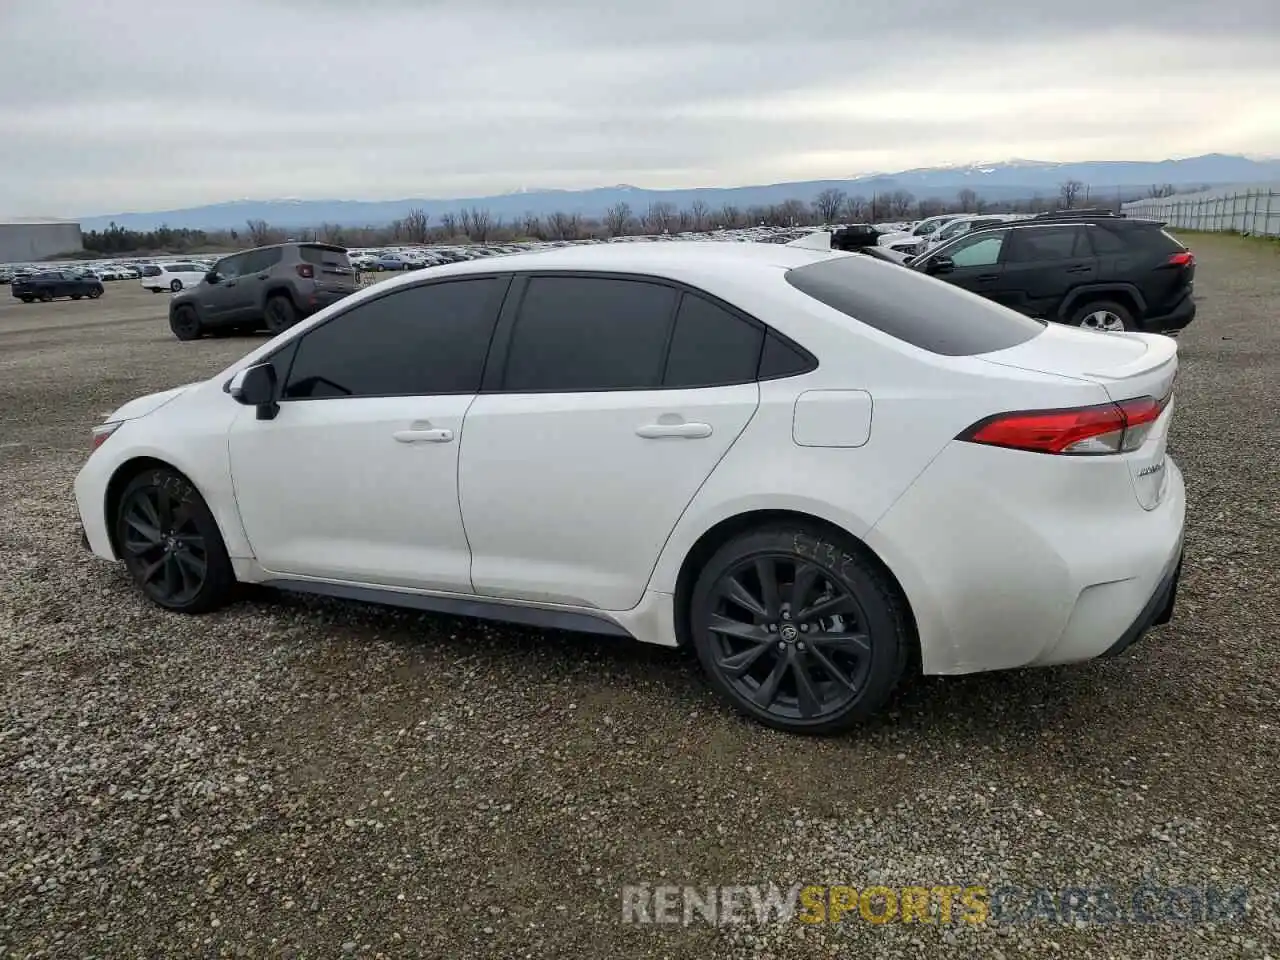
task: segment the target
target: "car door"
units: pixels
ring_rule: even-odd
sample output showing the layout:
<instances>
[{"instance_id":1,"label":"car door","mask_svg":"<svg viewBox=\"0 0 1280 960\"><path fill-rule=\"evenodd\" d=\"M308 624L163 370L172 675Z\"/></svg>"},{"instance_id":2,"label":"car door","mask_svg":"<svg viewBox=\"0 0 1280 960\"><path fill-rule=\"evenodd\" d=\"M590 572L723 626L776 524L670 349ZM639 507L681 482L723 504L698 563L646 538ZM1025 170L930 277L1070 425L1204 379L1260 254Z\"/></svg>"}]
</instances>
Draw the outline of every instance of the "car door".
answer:
<instances>
[{"instance_id":1,"label":"car door","mask_svg":"<svg viewBox=\"0 0 1280 960\"><path fill-rule=\"evenodd\" d=\"M999 292L1002 271L1001 254L1009 230L989 230L966 235L928 254L920 263L913 266L948 282L985 296Z\"/></svg>"},{"instance_id":2,"label":"car door","mask_svg":"<svg viewBox=\"0 0 1280 960\"><path fill-rule=\"evenodd\" d=\"M704 295L645 279L612 275L538 274L515 282L497 334L484 390L467 412L460 454L460 492L463 517L472 551L472 580L478 595L624 610L638 603L663 545L690 500L743 430L758 406L759 389L755 379L764 328Z\"/></svg>"},{"instance_id":3,"label":"car door","mask_svg":"<svg viewBox=\"0 0 1280 960\"><path fill-rule=\"evenodd\" d=\"M1002 276L992 299L1032 316L1043 317L1053 312L1071 288L1094 280L1097 275L1097 260L1085 234L1085 226L1078 224L1058 224L1012 229L1002 252Z\"/></svg>"},{"instance_id":4,"label":"car door","mask_svg":"<svg viewBox=\"0 0 1280 960\"><path fill-rule=\"evenodd\" d=\"M210 272L216 274L216 282L210 283L206 281L199 288L199 308L207 320L217 322L231 319L235 311L241 274L245 258L244 254L237 254L223 259L215 263Z\"/></svg>"},{"instance_id":5,"label":"car door","mask_svg":"<svg viewBox=\"0 0 1280 960\"><path fill-rule=\"evenodd\" d=\"M265 290L271 268L281 260L282 254L280 247L251 250L245 254L240 276L236 289L233 309L237 318L248 318L258 316L265 300Z\"/></svg>"},{"instance_id":6,"label":"car door","mask_svg":"<svg viewBox=\"0 0 1280 960\"><path fill-rule=\"evenodd\" d=\"M458 453L464 415L477 391L497 314L510 278L496 275L451 280L398 289L362 302L303 333L285 349L293 352L274 419L258 420L254 408L246 408L232 425L229 446L235 494L245 532L260 565L276 575L471 594L470 554L458 506Z\"/></svg>"}]
</instances>

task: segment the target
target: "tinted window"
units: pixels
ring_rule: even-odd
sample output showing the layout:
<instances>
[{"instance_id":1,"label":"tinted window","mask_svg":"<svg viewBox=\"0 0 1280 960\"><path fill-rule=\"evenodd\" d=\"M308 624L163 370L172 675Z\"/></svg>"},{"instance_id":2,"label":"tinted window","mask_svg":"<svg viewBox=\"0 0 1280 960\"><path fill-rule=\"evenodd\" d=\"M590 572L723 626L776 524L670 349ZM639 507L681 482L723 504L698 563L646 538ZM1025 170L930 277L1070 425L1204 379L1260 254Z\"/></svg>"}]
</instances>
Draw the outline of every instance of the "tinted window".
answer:
<instances>
[{"instance_id":1,"label":"tinted window","mask_svg":"<svg viewBox=\"0 0 1280 960\"><path fill-rule=\"evenodd\" d=\"M224 279L232 279L240 276L243 271L243 267L245 260L245 255L235 255L219 261L214 265L213 270L220 277Z\"/></svg>"},{"instance_id":2,"label":"tinted window","mask_svg":"<svg viewBox=\"0 0 1280 960\"><path fill-rule=\"evenodd\" d=\"M681 299L662 382L664 387L698 387L752 382L756 378L763 338L763 329L733 314L704 298L686 292Z\"/></svg>"},{"instance_id":3,"label":"tinted window","mask_svg":"<svg viewBox=\"0 0 1280 960\"><path fill-rule=\"evenodd\" d=\"M318 266L348 266L348 256L345 251L326 247L305 245L298 248L301 260Z\"/></svg>"},{"instance_id":4,"label":"tinted window","mask_svg":"<svg viewBox=\"0 0 1280 960\"><path fill-rule=\"evenodd\" d=\"M152 277L161 275L162 271L158 266L152 265L148 265L143 267L141 275L145 277Z\"/></svg>"},{"instance_id":5,"label":"tinted window","mask_svg":"<svg viewBox=\"0 0 1280 960\"><path fill-rule=\"evenodd\" d=\"M816 363L812 358L791 345L771 330L766 336L759 366L758 378L762 380L780 378L798 375L816 368Z\"/></svg>"},{"instance_id":6,"label":"tinted window","mask_svg":"<svg viewBox=\"0 0 1280 960\"><path fill-rule=\"evenodd\" d=\"M506 278L478 278L411 287L358 305L301 336L284 396L288 399L477 393L500 302L508 282Z\"/></svg>"},{"instance_id":7,"label":"tinted window","mask_svg":"<svg viewBox=\"0 0 1280 960\"><path fill-rule=\"evenodd\" d=\"M241 268L241 274L254 273L267 270L281 260L281 248L272 248L250 251L243 255L243 262Z\"/></svg>"},{"instance_id":8,"label":"tinted window","mask_svg":"<svg viewBox=\"0 0 1280 960\"><path fill-rule=\"evenodd\" d=\"M672 288L637 280L576 277L535 277L529 281L510 343L503 385L508 392L569 392L658 388L661 381L666 346L677 292Z\"/></svg>"},{"instance_id":9,"label":"tinted window","mask_svg":"<svg viewBox=\"0 0 1280 960\"><path fill-rule=\"evenodd\" d=\"M822 261L790 270L785 277L793 287L844 314L900 340L934 353L953 356L970 355L1008 348L1037 336L1044 328L1043 324L982 298L897 265L864 256L850 256Z\"/></svg>"},{"instance_id":10,"label":"tinted window","mask_svg":"<svg viewBox=\"0 0 1280 960\"><path fill-rule=\"evenodd\" d=\"M1083 228L1072 226L1017 229L1011 231L1005 256L1006 262L1015 263L1065 260L1077 256L1084 256L1086 248L1082 241Z\"/></svg>"}]
</instances>

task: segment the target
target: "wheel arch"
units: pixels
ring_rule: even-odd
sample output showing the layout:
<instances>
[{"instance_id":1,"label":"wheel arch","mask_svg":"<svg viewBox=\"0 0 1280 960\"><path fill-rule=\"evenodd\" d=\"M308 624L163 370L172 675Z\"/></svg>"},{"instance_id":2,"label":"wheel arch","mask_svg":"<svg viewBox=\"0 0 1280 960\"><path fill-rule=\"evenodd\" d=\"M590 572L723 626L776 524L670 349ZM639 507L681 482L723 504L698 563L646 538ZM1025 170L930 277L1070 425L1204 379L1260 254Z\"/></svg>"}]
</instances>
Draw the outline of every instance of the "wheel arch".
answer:
<instances>
[{"instance_id":1,"label":"wheel arch","mask_svg":"<svg viewBox=\"0 0 1280 960\"><path fill-rule=\"evenodd\" d=\"M124 490L133 479L149 470L166 469L178 474L197 491L208 507L225 545L230 542L217 512L202 487L192 479L189 473L168 461L148 455L140 455L129 458L116 467L106 485L103 505L108 539L112 552L118 559L121 555L115 520Z\"/></svg>"},{"instance_id":2,"label":"wheel arch","mask_svg":"<svg viewBox=\"0 0 1280 960\"><path fill-rule=\"evenodd\" d=\"M1146 313L1146 302L1141 292L1136 285L1123 283L1115 284L1095 284L1078 287L1070 291L1064 300L1059 310L1059 316L1065 320L1081 305L1100 300L1112 300L1129 309L1132 317L1136 320Z\"/></svg>"},{"instance_id":3,"label":"wheel arch","mask_svg":"<svg viewBox=\"0 0 1280 960\"><path fill-rule=\"evenodd\" d=\"M918 667L921 654L915 617L910 599L900 580L889 566L866 542L830 520L796 509L756 509L739 513L721 520L702 533L685 554L676 577L673 602L676 638L679 646L687 646L691 640L688 625L689 603L698 575L717 550L738 535L763 526L791 522L821 528L846 541L857 550L861 558L876 568L897 593L902 603L913 638L911 653L913 666Z\"/></svg>"},{"instance_id":4,"label":"wheel arch","mask_svg":"<svg viewBox=\"0 0 1280 960\"><path fill-rule=\"evenodd\" d=\"M261 302L261 308L265 309L266 305L271 298L279 296L284 296L289 300L291 304L297 307L298 302L294 289L288 282L278 281L265 287Z\"/></svg>"}]
</instances>

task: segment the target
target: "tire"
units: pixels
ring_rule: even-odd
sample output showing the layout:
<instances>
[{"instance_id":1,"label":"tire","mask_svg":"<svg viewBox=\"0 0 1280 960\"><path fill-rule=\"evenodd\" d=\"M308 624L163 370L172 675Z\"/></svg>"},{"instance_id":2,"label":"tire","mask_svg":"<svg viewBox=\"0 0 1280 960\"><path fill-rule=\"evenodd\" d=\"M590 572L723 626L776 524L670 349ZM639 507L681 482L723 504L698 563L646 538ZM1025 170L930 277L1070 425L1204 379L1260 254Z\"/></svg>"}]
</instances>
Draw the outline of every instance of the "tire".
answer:
<instances>
[{"instance_id":1,"label":"tire","mask_svg":"<svg viewBox=\"0 0 1280 960\"><path fill-rule=\"evenodd\" d=\"M171 312L170 319L171 330L180 341L189 341L199 339L203 334L204 330L196 310L191 305L181 305Z\"/></svg>"},{"instance_id":2,"label":"tire","mask_svg":"<svg viewBox=\"0 0 1280 960\"><path fill-rule=\"evenodd\" d=\"M88 295L90 299L96 299L102 296L103 289L99 288L95 288L89 291Z\"/></svg>"},{"instance_id":3,"label":"tire","mask_svg":"<svg viewBox=\"0 0 1280 960\"><path fill-rule=\"evenodd\" d=\"M796 734L831 734L849 729L881 708L904 676L916 641L899 591L852 540L803 524L773 525L738 536L720 548L702 568L691 595L688 626L695 651L714 691L736 710L769 727ZM768 578L774 583L772 592L763 586Z\"/></svg>"},{"instance_id":4,"label":"tire","mask_svg":"<svg viewBox=\"0 0 1280 960\"><path fill-rule=\"evenodd\" d=\"M21 298L22 302L26 304L30 304L34 301L34 297L30 296L22 296Z\"/></svg>"},{"instance_id":5,"label":"tire","mask_svg":"<svg viewBox=\"0 0 1280 960\"><path fill-rule=\"evenodd\" d=\"M78 301L81 299L82 295L78 294L74 294L70 296L73 301Z\"/></svg>"},{"instance_id":6,"label":"tire","mask_svg":"<svg viewBox=\"0 0 1280 960\"><path fill-rule=\"evenodd\" d=\"M286 330L296 323L298 319L297 310L287 296L278 294L269 297L266 302L264 313L267 330L274 335L278 334Z\"/></svg>"},{"instance_id":7,"label":"tire","mask_svg":"<svg viewBox=\"0 0 1280 960\"><path fill-rule=\"evenodd\" d=\"M1104 300L1093 300L1078 307L1074 310L1069 321L1071 325L1098 332L1110 332L1133 331L1136 327L1132 316L1128 308L1114 301Z\"/></svg>"},{"instance_id":8,"label":"tire","mask_svg":"<svg viewBox=\"0 0 1280 960\"><path fill-rule=\"evenodd\" d=\"M175 279L169 285L170 290L175 293L180 292L183 288L183 284L181 280Z\"/></svg>"},{"instance_id":9,"label":"tire","mask_svg":"<svg viewBox=\"0 0 1280 960\"><path fill-rule=\"evenodd\" d=\"M170 468L155 468L138 475L125 486L113 521L118 551L132 580L147 598L165 609L192 614L208 612L229 602L235 586L234 573L215 520L205 501L185 477Z\"/></svg>"}]
</instances>

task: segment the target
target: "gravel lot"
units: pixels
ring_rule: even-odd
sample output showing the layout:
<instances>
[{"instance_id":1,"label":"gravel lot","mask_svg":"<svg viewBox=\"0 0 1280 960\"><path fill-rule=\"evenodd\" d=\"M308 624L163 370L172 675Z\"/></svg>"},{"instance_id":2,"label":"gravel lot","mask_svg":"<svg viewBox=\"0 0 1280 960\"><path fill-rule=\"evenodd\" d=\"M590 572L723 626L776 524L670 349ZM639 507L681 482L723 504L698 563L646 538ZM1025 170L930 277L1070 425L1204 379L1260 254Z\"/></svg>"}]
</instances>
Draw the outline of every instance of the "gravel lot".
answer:
<instances>
[{"instance_id":1,"label":"gravel lot","mask_svg":"<svg viewBox=\"0 0 1280 960\"><path fill-rule=\"evenodd\" d=\"M175 341L163 321L164 301L122 281L97 302L0 306L0 956L499 957L1280 957L1280 804L1276 791L1280 744L1280 579L1276 572L1280 518L1280 252L1273 246L1225 237L1196 237L1201 315L1181 340L1183 363L1173 451L1185 472L1192 504L1185 574L1176 618L1122 658L1075 668L917 681L880 723L838 740L796 740L735 719L704 690L690 657L669 650L334 602L262 595L198 620L167 614L139 600L118 571L80 553L70 486L99 416L130 397L210 375L258 340ZM1248 886L1248 917L1220 923L901 925L638 926L620 922L623 884L1018 884L1025 887L1132 886L1145 878L1164 885Z\"/></svg>"}]
</instances>

